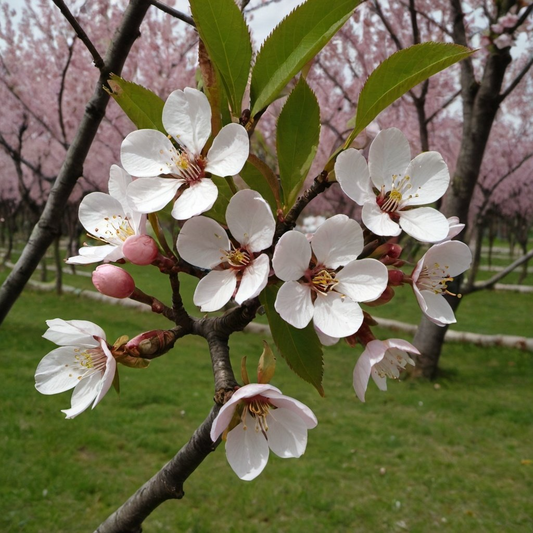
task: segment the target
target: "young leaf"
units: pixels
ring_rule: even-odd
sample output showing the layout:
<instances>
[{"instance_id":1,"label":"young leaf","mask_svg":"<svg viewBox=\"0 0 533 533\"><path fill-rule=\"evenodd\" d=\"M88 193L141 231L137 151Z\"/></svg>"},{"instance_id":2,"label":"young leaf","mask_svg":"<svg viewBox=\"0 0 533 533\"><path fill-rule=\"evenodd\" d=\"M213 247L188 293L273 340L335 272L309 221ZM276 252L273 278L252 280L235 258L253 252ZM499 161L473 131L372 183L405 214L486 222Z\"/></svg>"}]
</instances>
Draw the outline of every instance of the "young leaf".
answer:
<instances>
[{"instance_id":1,"label":"young leaf","mask_svg":"<svg viewBox=\"0 0 533 533\"><path fill-rule=\"evenodd\" d=\"M360 4L362 0L309 0L299 6L278 25L264 43L258 55L252 72L251 89L252 117L273 102L284 87L326 44L351 15L354 9Z\"/></svg>"},{"instance_id":2,"label":"young leaf","mask_svg":"<svg viewBox=\"0 0 533 533\"><path fill-rule=\"evenodd\" d=\"M325 391L322 386L323 366L323 358L322 347L311 323L305 329L297 329L283 320L275 310L274 305L278 288L273 286L268 286L263 292L260 298L261 302L265 309L269 323L273 339L280 353L287 362L290 368L301 378L314 386L322 397Z\"/></svg>"},{"instance_id":3,"label":"young leaf","mask_svg":"<svg viewBox=\"0 0 533 533\"><path fill-rule=\"evenodd\" d=\"M281 206L279 180L268 165L253 154L250 154L247 162L239 174L245 183L252 189L260 193L270 206L275 216L277 209Z\"/></svg>"},{"instance_id":4,"label":"young leaf","mask_svg":"<svg viewBox=\"0 0 533 533\"><path fill-rule=\"evenodd\" d=\"M198 31L212 61L220 75L233 112L235 116L240 116L242 99L248 80L252 54L252 50L248 28L241 12L234 0L190 0L191 11Z\"/></svg>"},{"instance_id":5,"label":"young leaf","mask_svg":"<svg viewBox=\"0 0 533 533\"><path fill-rule=\"evenodd\" d=\"M303 78L301 78L287 100L279 116L277 127L277 150L281 182L284 194L286 212L291 208L301 188L314 159L318 146L320 131L320 111L316 97Z\"/></svg>"},{"instance_id":6,"label":"young leaf","mask_svg":"<svg viewBox=\"0 0 533 533\"><path fill-rule=\"evenodd\" d=\"M108 83L112 91L107 91L114 99L138 129L154 129L166 133L162 123L162 116L164 101L154 93L147 89L137 84L127 81L120 77L111 73Z\"/></svg>"},{"instance_id":7,"label":"young leaf","mask_svg":"<svg viewBox=\"0 0 533 533\"><path fill-rule=\"evenodd\" d=\"M274 375L275 371L276 363L276 359L270 347L266 341L263 341L264 349L259 361L258 365L257 374L257 383L264 384L270 383Z\"/></svg>"},{"instance_id":8,"label":"young leaf","mask_svg":"<svg viewBox=\"0 0 533 533\"><path fill-rule=\"evenodd\" d=\"M344 145L346 149L356 137L378 114L412 88L437 73L472 54L474 51L460 45L445 43L428 42L415 45L397 52L381 63L370 75L360 93L355 121L355 128Z\"/></svg>"}]
</instances>

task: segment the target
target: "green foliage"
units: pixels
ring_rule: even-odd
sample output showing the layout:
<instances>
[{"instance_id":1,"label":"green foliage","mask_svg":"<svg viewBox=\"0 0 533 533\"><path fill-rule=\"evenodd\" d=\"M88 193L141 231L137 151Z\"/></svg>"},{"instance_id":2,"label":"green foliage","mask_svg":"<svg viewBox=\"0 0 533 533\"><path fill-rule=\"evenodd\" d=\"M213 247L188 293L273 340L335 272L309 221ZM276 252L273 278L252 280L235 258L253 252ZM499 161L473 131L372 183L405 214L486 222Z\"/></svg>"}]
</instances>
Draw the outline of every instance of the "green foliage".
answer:
<instances>
[{"instance_id":1,"label":"green foliage","mask_svg":"<svg viewBox=\"0 0 533 533\"><path fill-rule=\"evenodd\" d=\"M274 214L281 205L279 181L277 177L269 166L255 155L250 154L247 162L239 174L245 183L252 189L260 193L264 199L268 202Z\"/></svg>"},{"instance_id":2,"label":"green foliage","mask_svg":"<svg viewBox=\"0 0 533 533\"><path fill-rule=\"evenodd\" d=\"M220 76L234 115L240 117L242 96L247 85L252 55L252 50L248 28L241 12L233 0L191 0L190 5L197 29L210 57Z\"/></svg>"},{"instance_id":3,"label":"green foliage","mask_svg":"<svg viewBox=\"0 0 533 533\"><path fill-rule=\"evenodd\" d=\"M281 91L287 84L329 41L351 15L354 9L360 4L361 0L309 0L299 6L278 25L264 43L258 55L252 72L251 93L252 116L254 116L275 100Z\"/></svg>"},{"instance_id":4,"label":"green foliage","mask_svg":"<svg viewBox=\"0 0 533 533\"><path fill-rule=\"evenodd\" d=\"M313 385L323 397L324 391L322 384L323 368L323 358L322 347L311 323L304 329L295 328L283 320L275 310L274 305L278 288L269 285L262 293L261 300L267 315L273 339L280 353L294 372L304 380Z\"/></svg>"},{"instance_id":5,"label":"green foliage","mask_svg":"<svg viewBox=\"0 0 533 533\"><path fill-rule=\"evenodd\" d=\"M151 91L139 85L124 79L114 74L111 74L108 83L112 91L108 91L113 98L138 129L154 129L166 133L162 123L162 115L164 102L161 98Z\"/></svg>"},{"instance_id":6,"label":"green foliage","mask_svg":"<svg viewBox=\"0 0 533 533\"><path fill-rule=\"evenodd\" d=\"M320 109L315 95L304 79L300 78L298 83L288 98L280 114L277 125L277 150L281 183L284 195L284 207L287 212L292 206L306 178L315 156L318 146L320 134Z\"/></svg>"},{"instance_id":7,"label":"green foliage","mask_svg":"<svg viewBox=\"0 0 533 533\"><path fill-rule=\"evenodd\" d=\"M218 188L218 196L216 201L212 208L203 214L203 215L211 218L223 225L226 225L225 216L226 210L233 193L228 183L228 179L213 176L211 178Z\"/></svg>"}]
</instances>

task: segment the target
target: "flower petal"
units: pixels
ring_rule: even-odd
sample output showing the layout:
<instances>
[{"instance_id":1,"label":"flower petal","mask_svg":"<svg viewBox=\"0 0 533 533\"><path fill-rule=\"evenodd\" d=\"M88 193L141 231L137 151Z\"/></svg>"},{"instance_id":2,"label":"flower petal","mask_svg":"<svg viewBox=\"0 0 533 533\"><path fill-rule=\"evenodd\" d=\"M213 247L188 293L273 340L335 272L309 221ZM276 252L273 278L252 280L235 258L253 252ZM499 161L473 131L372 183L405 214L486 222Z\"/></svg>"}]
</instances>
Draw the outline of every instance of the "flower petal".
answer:
<instances>
[{"instance_id":1,"label":"flower petal","mask_svg":"<svg viewBox=\"0 0 533 533\"><path fill-rule=\"evenodd\" d=\"M312 319L314 311L310 288L295 281L288 281L282 285L278 292L275 302L275 309L285 321L292 325L296 328L301 329L306 327Z\"/></svg>"},{"instance_id":2,"label":"flower petal","mask_svg":"<svg viewBox=\"0 0 533 533\"><path fill-rule=\"evenodd\" d=\"M242 246L246 246L250 252L259 252L271 246L275 230L275 221L269 205L258 192L248 189L238 192L232 197L226 211L226 220L230 231L232 235Z\"/></svg>"},{"instance_id":3,"label":"flower petal","mask_svg":"<svg viewBox=\"0 0 533 533\"><path fill-rule=\"evenodd\" d=\"M92 347L98 346L99 342L93 337L98 337L105 340L106 336L102 328L91 322L83 320L73 320L67 321L60 319L46 320L49 329L43 334L43 338L51 341L60 346L75 346L82 345Z\"/></svg>"},{"instance_id":4,"label":"flower petal","mask_svg":"<svg viewBox=\"0 0 533 533\"><path fill-rule=\"evenodd\" d=\"M199 156L208 139L211 133L211 109L207 97L201 92L195 89L185 87L184 91L176 90L169 95L163 108L162 121L166 131L175 138L195 156Z\"/></svg>"},{"instance_id":5,"label":"flower petal","mask_svg":"<svg viewBox=\"0 0 533 533\"><path fill-rule=\"evenodd\" d=\"M336 278L339 282L336 288L337 292L344 294L356 302L366 302L376 300L383 292L387 286L388 278L388 272L387 267L380 262L374 259L353 260L337 273Z\"/></svg>"},{"instance_id":6,"label":"flower petal","mask_svg":"<svg viewBox=\"0 0 533 533\"><path fill-rule=\"evenodd\" d=\"M94 401L92 408L96 407L96 406L110 389L114 379L117 368L117 364L115 359L108 348L106 343L100 338L100 344L103 351L107 358L105 369L104 373L101 376L101 385L99 388L99 392Z\"/></svg>"},{"instance_id":7,"label":"flower petal","mask_svg":"<svg viewBox=\"0 0 533 533\"><path fill-rule=\"evenodd\" d=\"M268 425L267 438L269 448L277 455L282 458L299 458L305 451L307 443L307 427L303 420L295 413L283 408L269 410L266 420Z\"/></svg>"},{"instance_id":8,"label":"flower petal","mask_svg":"<svg viewBox=\"0 0 533 533\"><path fill-rule=\"evenodd\" d=\"M317 426L317 419L316 417L309 407L294 398L286 396L275 390L268 390L261 393L262 396L268 398L271 404L278 408L290 411L296 415L303 421L307 429L311 429Z\"/></svg>"},{"instance_id":9,"label":"flower petal","mask_svg":"<svg viewBox=\"0 0 533 533\"><path fill-rule=\"evenodd\" d=\"M442 240L447 236L449 229L448 221L444 215L435 209L428 207L421 207L410 210L399 212L400 218L400 227L408 234L412 237L421 242L437 242Z\"/></svg>"},{"instance_id":10,"label":"flower petal","mask_svg":"<svg viewBox=\"0 0 533 533\"><path fill-rule=\"evenodd\" d=\"M362 211L362 220L365 226L371 231L377 235L386 236L395 236L400 235L401 229L399 225L391 219L388 213L382 211L374 200L364 204Z\"/></svg>"},{"instance_id":11,"label":"flower petal","mask_svg":"<svg viewBox=\"0 0 533 533\"><path fill-rule=\"evenodd\" d=\"M443 326L449 324L456 323L456 319L453 311L450 305L441 294L436 294L430 291L424 290L419 292L424 301L426 309L422 308L422 310L429 320L430 320L439 326Z\"/></svg>"},{"instance_id":12,"label":"flower petal","mask_svg":"<svg viewBox=\"0 0 533 533\"><path fill-rule=\"evenodd\" d=\"M432 246L425 255L423 259L424 265L431 269L436 264L444 267L448 275L454 277L464 272L470 267L472 259L472 254L470 249L465 243L458 241L448 241L443 243Z\"/></svg>"},{"instance_id":13,"label":"flower petal","mask_svg":"<svg viewBox=\"0 0 533 533\"><path fill-rule=\"evenodd\" d=\"M311 257L311 246L304 235L296 231L287 231L279 240L275 248L273 258L273 267L277 277L284 281L291 281L300 279L308 268Z\"/></svg>"},{"instance_id":14,"label":"flower petal","mask_svg":"<svg viewBox=\"0 0 533 533\"><path fill-rule=\"evenodd\" d=\"M231 467L240 479L248 481L257 477L267 465L269 452L268 444L262 433L255 430L255 421L251 416L249 412L246 413L246 430L242 423L231 430L228 434L226 444L226 453L227 459Z\"/></svg>"},{"instance_id":15,"label":"flower petal","mask_svg":"<svg viewBox=\"0 0 533 533\"><path fill-rule=\"evenodd\" d=\"M368 166L366 161L362 154L357 150L350 148L338 155L335 165L335 176L341 188L345 194L359 205L363 205L368 201L375 200L375 195L373 191Z\"/></svg>"},{"instance_id":16,"label":"flower petal","mask_svg":"<svg viewBox=\"0 0 533 533\"><path fill-rule=\"evenodd\" d=\"M36 370L35 377L35 387L41 393L47 395L60 393L73 388L78 385L79 381L78 377L82 377L86 370L79 365L75 365L75 357L79 352L79 348L72 346L63 346L48 353L40 362Z\"/></svg>"},{"instance_id":17,"label":"flower petal","mask_svg":"<svg viewBox=\"0 0 533 533\"><path fill-rule=\"evenodd\" d=\"M383 185L386 191L390 191L392 187L392 176L397 175L404 174L410 162L411 154L408 140L400 130L395 128L391 128L380 131L370 146L369 155L369 168L371 179L375 187L380 190Z\"/></svg>"},{"instance_id":18,"label":"flower petal","mask_svg":"<svg viewBox=\"0 0 533 533\"><path fill-rule=\"evenodd\" d=\"M221 309L231 298L235 290L237 281L235 272L232 270L224 270L218 271L212 270L206 277L202 278L198 284L193 297L194 304L200 307L202 312L209 312Z\"/></svg>"},{"instance_id":19,"label":"flower petal","mask_svg":"<svg viewBox=\"0 0 533 533\"><path fill-rule=\"evenodd\" d=\"M441 155L438 152L433 151L420 154L412 160L407 168L406 173L410 178L410 198L406 201L404 205L414 206L432 203L442 197L447 190L450 180L448 168Z\"/></svg>"},{"instance_id":20,"label":"flower petal","mask_svg":"<svg viewBox=\"0 0 533 533\"><path fill-rule=\"evenodd\" d=\"M78 384L74 390L71 399L71 409L61 410L66 416L67 419L72 419L87 409L98 395L103 384L100 373L96 373L78 383Z\"/></svg>"},{"instance_id":21,"label":"flower petal","mask_svg":"<svg viewBox=\"0 0 533 533\"><path fill-rule=\"evenodd\" d=\"M118 246L109 244L108 245L92 246L85 246L78 251L80 255L71 257L65 261L68 264L89 264L102 261L115 261L123 257L122 251L122 246Z\"/></svg>"},{"instance_id":22,"label":"flower petal","mask_svg":"<svg viewBox=\"0 0 533 533\"><path fill-rule=\"evenodd\" d=\"M113 164L110 169L110 177L108 183L108 187L109 195L119 201L123 206L128 204L126 193L127 187L132 181L131 176L124 170L120 166Z\"/></svg>"},{"instance_id":23,"label":"flower petal","mask_svg":"<svg viewBox=\"0 0 533 533\"><path fill-rule=\"evenodd\" d=\"M79 207L79 218L81 223L89 233L111 244L120 245L124 242L120 237L121 229L132 228L125 213L122 205L118 200L107 194L99 192L93 192L84 197Z\"/></svg>"},{"instance_id":24,"label":"flower petal","mask_svg":"<svg viewBox=\"0 0 533 533\"><path fill-rule=\"evenodd\" d=\"M230 242L225 230L215 221L209 218L202 216L198 216L190 219L185 223L178 236L177 243L177 247L178 253L182 259L193 265L206 269L212 269L224 261L224 251L230 250Z\"/></svg>"},{"instance_id":25,"label":"flower petal","mask_svg":"<svg viewBox=\"0 0 533 533\"><path fill-rule=\"evenodd\" d=\"M356 332L360 327L363 321L363 311L357 303L334 292L330 292L325 296L318 294L314 304L314 311L313 320L316 327L329 336L342 338L350 335Z\"/></svg>"},{"instance_id":26,"label":"flower petal","mask_svg":"<svg viewBox=\"0 0 533 533\"><path fill-rule=\"evenodd\" d=\"M370 376L374 365L382 360L387 349L387 345L383 341L377 340L373 340L366 344L365 349L359 358L355 366L353 374L353 384L357 396L361 402L365 402L365 394Z\"/></svg>"},{"instance_id":27,"label":"flower petal","mask_svg":"<svg viewBox=\"0 0 533 533\"><path fill-rule=\"evenodd\" d=\"M215 138L211 147L206 157L207 163L205 171L221 177L237 175L242 169L249 155L249 137L244 127L238 124L231 123L223 127Z\"/></svg>"},{"instance_id":28,"label":"flower petal","mask_svg":"<svg viewBox=\"0 0 533 533\"><path fill-rule=\"evenodd\" d=\"M211 179L204 178L199 181L190 184L189 188L185 189L175 202L172 212L172 216L177 220L185 220L205 212L209 210L214 204L218 196L218 189Z\"/></svg>"},{"instance_id":29,"label":"flower petal","mask_svg":"<svg viewBox=\"0 0 533 533\"><path fill-rule=\"evenodd\" d=\"M174 197L177 191L183 184L185 180L174 178L164 178L154 177L152 178L143 178L135 180L129 185L127 190L128 198L137 211L144 213L151 213L156 212L164 208Z\"/></svg>"},{"instance_id":30,"label":"flower petal","mask_svg":"<svg viewBox=\"0 0 533 533\"><path fill-rule=\"evenodd\" d=\"M240 306L245 300L256 297L263 290L267 283L270 270L270 260L266 254L262 254L253 261L244 271L240 283L239 288L235 296L235 300Z\"/></svg>"},{"instance_id":31,"label":"flower petal","mask_svg":"<svg viewBox=\"0 0 533 533\"><path fill-rule=\"evenodd\" d=\"M332 217L327 220L320 226L312 237L311 246L319 264L325 265L329 268L336 269L357 258L363 249L364 245L363 233L361 228L358 223L345 215L340 214Z\"/></svg>"}]
</instances>

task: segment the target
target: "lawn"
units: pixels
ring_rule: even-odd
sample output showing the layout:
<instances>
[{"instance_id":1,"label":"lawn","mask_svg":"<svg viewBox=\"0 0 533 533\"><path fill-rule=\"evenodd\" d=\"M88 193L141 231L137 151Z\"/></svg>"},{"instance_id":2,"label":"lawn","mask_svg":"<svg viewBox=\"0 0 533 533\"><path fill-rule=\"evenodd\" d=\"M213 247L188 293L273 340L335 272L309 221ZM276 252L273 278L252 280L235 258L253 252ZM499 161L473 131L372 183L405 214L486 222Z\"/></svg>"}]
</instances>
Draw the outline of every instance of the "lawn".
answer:
<instances>
[{"instance_id":1,"label":"lawn","mask_svg":"<svg viewBox=\"0 0 533 533\"><path fill-rule=\"evenodd\" d=\"M442 362L443 377L436 383L408 381L390 384L387 394L370 385L366 405L356 401L350 378L359 350L341 344L326 351L324 386L327 396L321 399L313 388L298 380L280 359L273 384L310 406L319 418L319 426L310 432L307 452L300 460L282 460L272 455L264 473L252 482L241 482L227 465L222 447L209 457L185 485L185 499L164 504L145 523L144 533L173 532L303 532L308 530L331 532L529 532L533 530L531 495L533 491L533 402L533 355L525 352L451 344L445 347ZM32 533L90 532L176 452L209 411L213 394L208 353L203 338L182 338L173 351L144 370L121 369L121 396L112 391L94 411L86 412L73 420L65 420L60 410L69 406L70 393L46 397L36 392L32 383L35 366L54 345L41 338L48 318L89 319L105 328L109 340L168 325L162 317L114 306L98 305L81 298L25 291L0 330L0 353L3 361L0 394L0 452L4 460L0 475L0 531ZM530 335L533 296L485 292L467 297L460 308L458 329ZM263 337L255 334L236 334L230 347L236 368L245 354L251 371L261 351ZM415 323L418 316L409 287L399 288L396 307L386 306L374 311ZM135 275L144 291L150 280L143 271ZM164 298L164 286L154 282L150 290ZM189 295L194 285L185 281L185 290ZM382 329L380 337L398 336Z\"/></svg>"}]
</instances>

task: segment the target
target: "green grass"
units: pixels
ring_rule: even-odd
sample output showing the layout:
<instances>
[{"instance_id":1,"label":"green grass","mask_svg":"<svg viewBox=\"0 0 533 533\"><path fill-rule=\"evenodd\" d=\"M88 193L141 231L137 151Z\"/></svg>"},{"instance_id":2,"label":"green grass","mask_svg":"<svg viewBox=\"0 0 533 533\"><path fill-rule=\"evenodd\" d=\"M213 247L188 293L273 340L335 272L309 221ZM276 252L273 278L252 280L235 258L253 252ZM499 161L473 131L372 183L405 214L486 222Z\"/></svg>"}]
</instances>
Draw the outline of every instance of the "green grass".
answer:
<instances>
[{"instance_id":1,"label":"green grass","mask_svg":"<svg viewBox=\"0 0 533 533\"><path fill-rule=\"evenodd\" d=\"M264 473L253 482L241 482L227 465L222 447L209 457L185 485L185 499L164 504L145 523L144 533L175 532L360 532L529 532L533 530L531 495L533 491L533 433L533 355L499 348L482 349L469 345L446 344L442 358L443 376L437 383L415 382L390 383L387 394L370 385L366 405L356 401L350 378L359 351L340 344L326 351L324 386L327 398L320 398L313 388L297 379L280 359L273 384L312 407L320 425L310 432L307 453L299 460L282 460L272 455ZM111 341L123 334L133 336L141 331L168 326L162 317L92 302L69 295L61 296L25 291L0 330L2 372L0 434L0 531L32 533L74 533L91 531L173 455L207 414L212 404L213 387L207 348L202 338L188 337L180 340L173 351L144 370L121 369L121 396L111 391L97 408L68 422L59 410L69 406L70 393L45 397L34 391L33 376L37 363L54 345L41 338L48 318L87 319L103 326ZM530 333L533 299L485 292L470 296L460 307L458 329ZM236 333L230 346L235 368L246 354L251 375L262 349L262 336ZM394 318L416 323L419 315L409 287L399 288ZM136 274L140 287L148 292L149 276L146 269ZM164 298L164 285L154 281L152 289ZM391 306L384 306L375 313L384 316ZM189 295L194 285L183 282ZM382 331L383 337L399 335Z\"/></svg>"}]
</instances>

